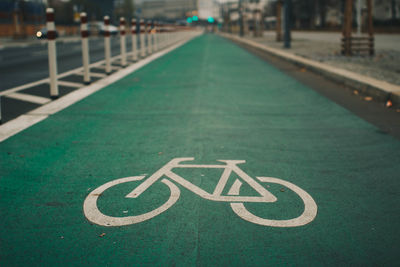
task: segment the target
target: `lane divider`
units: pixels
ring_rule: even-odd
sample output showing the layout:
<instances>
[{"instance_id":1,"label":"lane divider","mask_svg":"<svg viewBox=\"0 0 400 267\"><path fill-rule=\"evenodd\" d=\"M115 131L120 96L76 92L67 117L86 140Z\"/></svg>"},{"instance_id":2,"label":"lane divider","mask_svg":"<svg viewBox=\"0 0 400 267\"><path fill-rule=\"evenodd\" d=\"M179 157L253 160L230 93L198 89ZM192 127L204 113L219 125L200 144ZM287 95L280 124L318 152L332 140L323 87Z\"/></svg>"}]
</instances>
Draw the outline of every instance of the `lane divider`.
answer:
<instances>
[{"instance_id":1,"label":"lane divider","mask_svg":"<svg viewBox=\"0 0 400 267\"><path fill-rule=\"evenodd\" d=\"M120 41L121 59L121 65L122 67L126 67L127 63L126 54L126 39L125 34L126 36L125 27L126 22L124 17L121 17L120 20Z\"/></svg>"},{"instance_id":2,"label":"lane divider","mask_svg":"<svg viewBox=\"0 0 400 267\"><path fill-rule=\"evenodd\" d=\"M147 43L148 50L148 54L151 55L153 51L152 50L152 28L151 21L147 21L146 29Z\"/></svg>"},{"instance_id":3,"label":"lane divider","mask_svg":"<svg viewBox=\"0 0 400 267\"><path fill-rule=\"evenodd\" d=\"M137 49L137 30L136 19L132 19L131 22L131 28L132 46L132 60L136 62L138 60Z\"/></svg>"},{"instance_id":4,"label":"lane divider","mask_svg":"<svg viewBox=\"0 0 400 267\"><path fill-rule=\"evenodd\" d=\"M57 35L54 20L54 11L51 7L46 10L46 19L48 31L47 41L48 47L49 73L49 77L41 80L23 85L0 92L0 97L4 96L9 98L41 105L49 102L49 98L25 93L18 92L45 84L50 84L50 100L59 98L59 86L78 88L91 83L91 76L101 78L111 74L112 70L121 70L119 66L115 66L115 62L118 61L117 65L124 67L128 65L126 46L126 22L124 18L120 18L120 38L121 54L111 58L111 46L110 17L104 16L104 38L105 60L90 64L88 39L89 35L87 14L84 12L80 13L81 28L82 67L71 70L59 75L57 69L56 39ZM132 36L132 50L130 54L132 58L129 63L138 61L138 49L137 44L138 40L141 56L143 58L180 41L185 34L183 32L177 33L177 26L164 24L162 25L155 21L147 21L141 20L139 25L136 26L136 20L132 20L132 26L131 30ZM76 75L83 76L83 84L75 82L60 80L70 75ZM91 68L105 69L107 75L97 72L90 72ZM2 121L1 112L1 101L0 104L0 125ZM140 34L140 39L137 38L137 34Z\"/></svg>"},{"instance_id":5,"label":"lane divider","mask_svg":"<svg viewBox=\"0 0 400 267\"><path fill-rule=\"evenodd\" d=\"M106 74L110 74L111 72L111 53L110 34L109 26L110 24L110 20L109 16L105 16L104 19L104 39L105 57L105 68Z\"/></svg>"},{"instance_id":6,"label":"lane divider","mask_svg":"<svg viewBox=\"0 0 400 267\"><path fill-rule=\"evenodd\" d=\"M141 58L145 58L146 56L146 51L145 44L146 34L145 23L143 19L141 19L140 22L140 28L139 26L140 32L140 42Z\"/></svg>"},{"instance_id":7,"label":"lane divider","mask_svg":"<svg viewBox=\"0 0 400 267\"><path fill-rule=\"evenodd\" d=\"M90 85L84 87L74 91L56 100L50 102L26 114L20 116L0 126L0 142L1 142L18 133L30 127L52 115L85 98L90 95L115 82L132 73L155 60L172 51L198 36L202 34L202 32L189 32L184 39L174 44L162 51L158 52L111 75ZM81 67L78 71L82 71Z\"/></svg>"},{"instance_id":8,"label":"lane divider","mask_svg":"<svg viewBox=\"0 0 400 267\"><path fill-rule=\"evenodd\" d=\"M11 93L23 90L43 84L48 83L50 82L49 78L45 78L40 80L26 84L19 86L0 92L0 96L5 96ZM78 67L78 68L68 71L58 75L57 78L59 80L71 75L82 73L83 69L83 67ZM105 68L105 66L101 66L105 64L105 60L101 60L101 61L96 62L89 65L91 69L92 68ZM111 61L115 61L119 59L121 55L118 55L112 58L111 57Z\"/></svg>"},{"instance_id":9,"label":"lane divider","mask_svg":"<svg viewBox=\"0 0 400 267\"><path fill-rule=\"evenodd\" d=\"M56 44L56 37L57 37L54 20L54 10L51 8L47 8L46 11L47 28L48 50L49 71L50 85L50 94L51 98L55 99L58 98L59 94L58 86L57 81L57 67Z\"/></svg>"},{"instance_id":10,"label":"lane divider","mask_svg":"<svg viewBox=\"0 0 400 267\"><path fill-rule=\"evenodd\" d=\"M81 22L81 27L82 47L82 51L83 71L83 78L84 82L86 85L91 83L90 72L90 66L89 61L90 63L89 54L89 47L88 38L89 34L87 22L88 22L87 15L84 11L80 14Z\"/></svg>"}]
</instances>

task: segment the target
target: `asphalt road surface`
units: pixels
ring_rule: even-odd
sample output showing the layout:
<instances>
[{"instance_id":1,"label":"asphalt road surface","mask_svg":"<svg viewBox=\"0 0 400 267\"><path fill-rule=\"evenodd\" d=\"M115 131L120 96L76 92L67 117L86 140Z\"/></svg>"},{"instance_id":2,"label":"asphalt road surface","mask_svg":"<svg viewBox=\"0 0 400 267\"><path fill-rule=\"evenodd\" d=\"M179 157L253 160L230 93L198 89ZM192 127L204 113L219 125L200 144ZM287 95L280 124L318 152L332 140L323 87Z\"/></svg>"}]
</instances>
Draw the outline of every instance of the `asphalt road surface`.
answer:
<instances>
[{"instance_id":1,"label":"asphalt road surface","mask_svg":"<svg viewBox=\"0 0 400 267\"><path fill-rule=\"evenodd\" d=\"M396 139L263 60L223 38L212 35L203 35L28 129L0 143L0 266L327 266L398 266L398 245L400 241L400 197L398 191L400 184L400 141Z\"/></svg>"},{"instance_id":2,"label":"asphalt road surface","mask_svg":"<svg viewBox=\"0 0 400 267\"><path fill-rule=\"evenodd\" d=\"M0 92L8 89L48 77L48 53L46 44L41 43L27 46L28 47L7 47L0 50ZM58 73L65 72L82 66L82 61L81 40L57 42L57 53ZM104 39L100 38L90 38L89 44L90 58L91 63L104 59ZM113 57L120 54L120 38L116 36L111 38L112 52ZM131 51L131 39L129 35L127 39L127 52Z\"/></svg>"}]
</instances>

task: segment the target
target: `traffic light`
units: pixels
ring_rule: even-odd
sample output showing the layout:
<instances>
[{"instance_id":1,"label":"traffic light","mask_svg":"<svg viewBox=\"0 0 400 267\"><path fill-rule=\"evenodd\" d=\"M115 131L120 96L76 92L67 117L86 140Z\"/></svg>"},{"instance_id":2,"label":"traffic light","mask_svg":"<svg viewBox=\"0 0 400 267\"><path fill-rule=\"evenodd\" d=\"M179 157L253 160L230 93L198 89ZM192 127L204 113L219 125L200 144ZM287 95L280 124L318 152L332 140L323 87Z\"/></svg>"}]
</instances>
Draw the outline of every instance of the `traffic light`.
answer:
<instances>
[{"instance_id":1,"label":"traffic light","mask_svg":"<svg viewBox=\"0 0 400 267\"><path fill-rule=\"evenodd\" d=\"M193 16L192 19L192 21L198 21L199 20L198 16Z\"/></svg>"},{"instance_id":2,"label":"traffic light","mask_svg":"<svg viewBox=\"0 0 400 267\"><path fill-rule=\"evenodd\" d=\"M214 23L214 21L215 21L213 17L209 16L207 20L209 23Z\"/></svg>"}]
</instances>

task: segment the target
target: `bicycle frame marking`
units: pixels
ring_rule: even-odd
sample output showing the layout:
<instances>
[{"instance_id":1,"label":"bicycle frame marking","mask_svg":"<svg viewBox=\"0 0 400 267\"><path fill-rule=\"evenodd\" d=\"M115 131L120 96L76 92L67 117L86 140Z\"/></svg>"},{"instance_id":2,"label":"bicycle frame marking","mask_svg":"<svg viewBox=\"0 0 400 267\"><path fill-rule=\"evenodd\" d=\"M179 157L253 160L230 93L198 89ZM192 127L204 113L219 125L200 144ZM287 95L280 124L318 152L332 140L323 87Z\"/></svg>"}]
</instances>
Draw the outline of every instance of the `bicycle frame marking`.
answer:
<instances>
[{"instance_id":1,"label":"bicycle frame marking","mask_svg":"<svg viewBox=\"0 0 400 267\"><path fill-rule=\"evenodd\" d=\"M191 161L195 158L175 158L168 163L148 178L127 195L126 198L137 198L152 185L159 180L169 187L171 193L168 201L159 207L149 212L137 216L115 217L108 216L101 213L97 206L97 199L104 191L118 184L129 182L142 180L146 176L137 176L118 179L107 183L97 188L88 195L84 202L84 213L87 219L92 222L104 226L120 226L138 223L148 220L160 214L170 208L180 198L180 190L171 180L201 197L212 201L229 202L233 211L240 217L245 220L253 223L265 226L282 227L293 227L305 225L313 221L317 213L317 206L315 202L309 194L297 186L291 183L278 178L266 177L257 177L258 181L280 184L290 189L297 194L303 200L305 208L303 213L297 218L286 220L272 220L261 218L249 212L245 207L243 203L249 202L270 203L277 201L276 197L238 167L237 165L246 162L243 160L217 160L226 164L224 165L213 165L181 164L182 161ZM209 193L181 177L171 170L175 168L222 168L224 170L212 194ZM240 190L242 182L237 178L226 195L222 195L223 190L226 186L229 177L232 172L236 173L244 181L260 194L260 196L240 196ZM170 179L161 178L165 176Z\"/></svg>"},{"instance_id":2,"label":"bicycle frame marking","mask_svg":"<svg viewBox=\"0 0 400 267\"><path fill-rule=\"evenodd\" d=\"M153 184L158 181L161 177L166 176L194 193L206 199L214 201L239 202L274 202L278 199L244 172L236 164L245 163L245 161L231 160L218 160L221 162L225 162L227 165L190 165L180 164L181 161L187 161L194 160L194 158L178 158L172 160L159 170L126 196L128 198L134 198L138 197ZM224 171L212 195L195 185L189 182L182 177L171 171L174 168L222 168ZM229 177L232 172L234 172L245 181L262 196L253 196L249 197L237 196L222 196L221 194L227 182Z\"/></svg>"}]
</instances>

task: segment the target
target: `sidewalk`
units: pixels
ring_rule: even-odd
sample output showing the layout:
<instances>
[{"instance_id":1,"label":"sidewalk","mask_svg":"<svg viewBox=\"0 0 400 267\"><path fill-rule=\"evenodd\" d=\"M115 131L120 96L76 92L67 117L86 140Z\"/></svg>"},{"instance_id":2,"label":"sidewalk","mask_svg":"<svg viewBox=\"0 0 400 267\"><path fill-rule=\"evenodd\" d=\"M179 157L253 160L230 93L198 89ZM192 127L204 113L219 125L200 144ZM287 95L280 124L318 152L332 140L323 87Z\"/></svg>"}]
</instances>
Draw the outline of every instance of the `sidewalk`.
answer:
<instances>
[{"instance_id":1,"label":"sidewalk","mask_svg":"<svg viewBox=\"0 0 400 267\"><path fill-rule=\"evenodd\" d=\"M256 38L248 36L249 39L268 46L284 50L284 51L336 67L344 69L391 83L400 85L400 34L379 34L375 36L375 56L371 57L367 56L356 56L350 57L342 56L340 52L340 47L341 33L295 32L292 33L292 47L289 49L283 49L283 42L276 42L276 36L275 32L264 32L263 38Z\"/></svg>"},{"instance_id":2,"label":"sidewalk","mask_svg":"<svg viewBox=\"0 0 400 267\"><path fill-rule=\"evenodd\" d=\"M0 266L308 266L375 265L394 266L398 261L399 228L400 142L265 62L225 39L214 35L203 35L20 133L0 143ZM173 172L184 179L179 182L164 175L139 196L125 197L174 158L195 157L194 164L225 164L217 160L246 160L238 165L244 173L236 173L216 168L174 168ZM101 225L87 218L97 217L96 211L84 208L85 199L94 200L99 212L121 223L129 216L136 223L123 226ZM259 191L253 191L258 184L277 198L276 202L223 201L222 197L260 197ZM284 227L285 223L301 216L314 200L318 211L310 221L301 226ZM143 221L135 221L139 214L150 218ZM256 220L248 214L256 214L261 220ZM280 226L265 226L272 221ZM110 186L105 192L94 191ZM126 176L130 182L117 180ZM211 194L215 199L204 199ZM305 191L311 198L304 198Z\"/></svg>"}]
</instances>

